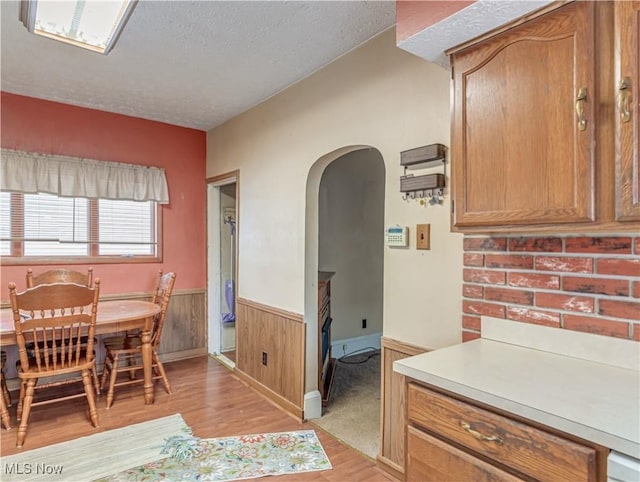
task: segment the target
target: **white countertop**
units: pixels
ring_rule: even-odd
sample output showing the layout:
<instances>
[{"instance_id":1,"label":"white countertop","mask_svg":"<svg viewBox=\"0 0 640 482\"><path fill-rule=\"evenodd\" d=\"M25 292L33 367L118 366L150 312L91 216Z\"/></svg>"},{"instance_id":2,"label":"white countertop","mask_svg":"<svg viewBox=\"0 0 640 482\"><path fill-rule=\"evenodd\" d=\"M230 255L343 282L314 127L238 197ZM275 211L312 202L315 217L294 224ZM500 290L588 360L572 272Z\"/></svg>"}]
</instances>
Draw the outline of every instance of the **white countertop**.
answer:
<instances>
[{"instance_id":1,"label":"white countertop","mask_svg":"<svg viewBox=\"0 0 640 482\"><path fill-rule=\"evenodd\" d=\"M503 335L500 341L484 338L396 361L393 370L408 377L496 407L500 409L597 443L627 455L640 459L640 370L624 366L635 366L635 345L623 345L631 348L631 362L617 366L542 350L538 344L536 349L506 342ZM535 327L534 331L539 334L543 327ZM500 328L508 326L501 320ZM557 333L558 328L547 328ZM610 354L615 358L614 349ZM623 340L613 340L614 344Z\"/></svg>"}]
</instances>

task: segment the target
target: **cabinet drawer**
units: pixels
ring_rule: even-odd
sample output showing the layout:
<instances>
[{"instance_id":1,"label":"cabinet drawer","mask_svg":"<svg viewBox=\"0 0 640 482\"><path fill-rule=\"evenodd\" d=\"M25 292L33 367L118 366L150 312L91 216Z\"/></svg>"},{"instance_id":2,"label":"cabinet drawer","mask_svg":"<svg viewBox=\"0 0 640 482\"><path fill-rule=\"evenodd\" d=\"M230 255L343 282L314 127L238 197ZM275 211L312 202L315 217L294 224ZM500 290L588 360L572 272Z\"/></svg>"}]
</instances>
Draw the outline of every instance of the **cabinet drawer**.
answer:
<instances>
[{"instance_id":1,"label":"cabinet drawer","mask_svg":"<svg viewBox=\"0 0 640 482\"><path fill-rule=\"evenodd\" d=\"M590 481L596 479L596 450L565 439L495 413L432 391L411 382L408 386L408 418L410 424L418 425L430 432L515 469L523 474L543 480L554 481Z\"/></svg>"},{"instance_id":2,"label":"cabinet drawer","mask_svg":"<svg viewBox=\"0 0 640 482\"><path fill-rule=\"evenodd\" d=\"M522 480L467 453L443 442L427 434L412 427L408 427L407 438L408 455L406 477L406 481L427 482L431 481L438 482L447 480L461 482L482 482L486 481L497 482L505 481L512 482Z\"/></svg>"}]
</instances>

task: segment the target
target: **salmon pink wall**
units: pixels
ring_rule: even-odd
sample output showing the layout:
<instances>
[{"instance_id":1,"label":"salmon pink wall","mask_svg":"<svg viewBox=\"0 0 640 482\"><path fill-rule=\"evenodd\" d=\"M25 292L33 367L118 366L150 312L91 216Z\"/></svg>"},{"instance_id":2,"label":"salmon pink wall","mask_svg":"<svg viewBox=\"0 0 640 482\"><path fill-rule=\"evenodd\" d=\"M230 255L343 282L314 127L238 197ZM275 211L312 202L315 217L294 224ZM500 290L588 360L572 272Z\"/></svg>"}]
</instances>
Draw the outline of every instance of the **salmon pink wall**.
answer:
<instances>
[{"instance_id":1,"label":"salmon pink wall","mask_svg":"<svg viewBox=\"0 0 640 482\"><path fill-rule=\"evenodd\" d=\"M461 0L437 1L408 1L398 0L396 3L396 41L400 42L472 4L476 2L474 0L469 1Z\"/></svg>"},{"instance_id":2,"label":"salmon pink wall","mask_svg":"<svg viewBox=\"0 0 640 482\"><path fill-rule=\"evenodd\" d=\"M154 285L158 269L177 272L175 289L201 289L205 287L206 271L206 132L117 114L1 92L1 144L3 148L89 158L101 160L160 167L165 169L171 203L162 207L163 225L163 263L108 264L93 264L94 276L101 278L101 293L119 293L149 291ZM8 300L7 283L14 280L20 289L25 286L25 274L27 266L1 266L0 270L1 278L0 299ZM33 265L35 272L56 267ZM89 265L74 265L74 269L82 271Z\"/></svg>"}]
</instances>

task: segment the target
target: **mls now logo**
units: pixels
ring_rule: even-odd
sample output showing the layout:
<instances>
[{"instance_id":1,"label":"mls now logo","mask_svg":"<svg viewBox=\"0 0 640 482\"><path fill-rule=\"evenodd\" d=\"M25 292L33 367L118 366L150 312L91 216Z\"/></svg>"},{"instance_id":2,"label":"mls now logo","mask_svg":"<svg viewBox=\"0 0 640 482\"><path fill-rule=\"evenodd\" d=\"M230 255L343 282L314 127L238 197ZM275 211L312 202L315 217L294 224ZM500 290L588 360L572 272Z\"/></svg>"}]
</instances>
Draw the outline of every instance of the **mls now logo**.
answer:
<instances>
[{"instance_id":1,"label":"mls now logo","mask_svg":"<svg viewBox=\"0 0 640 482\"><path fill-rule=\"evenodd\" d=\"M3 473L6 475L29 475L33 474L42 475L60 475L63 471L63 465L55 465L40 463L12 463L10 464L4 464L4 468Z\"/></svg>"}]
</instances>

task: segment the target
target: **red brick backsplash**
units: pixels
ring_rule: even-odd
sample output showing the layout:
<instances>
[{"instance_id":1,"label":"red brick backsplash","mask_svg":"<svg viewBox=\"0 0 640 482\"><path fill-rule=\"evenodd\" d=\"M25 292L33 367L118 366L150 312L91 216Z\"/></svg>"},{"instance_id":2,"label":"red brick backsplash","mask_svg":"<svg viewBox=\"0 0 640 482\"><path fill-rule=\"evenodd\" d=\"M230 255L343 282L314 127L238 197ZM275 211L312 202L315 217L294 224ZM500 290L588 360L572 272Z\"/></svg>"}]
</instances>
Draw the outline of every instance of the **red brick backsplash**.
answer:
<instances>
[{"instance_id":1,"label":"red brick backsplash","mask_svg":"<svg viewBox=\"0 0 640 482\"><path fill-rule=\"evenodd\" d=\"M463 278L465 282L484 283L503 285L506 283L506 273L503 271L497 271L478 269L463 269Z\"/></svg>"},{"instance_id":2,"label":"red brick backsplash","mask_svg":"<svg viewBox=\"0 0 640 482\"><path fill-rule=\"evenodd\" d=\"M633 297L638 298L640 298L640 281L634 281L633 284Z\"/></svg>"},{"instance_id":3,"label":"red brick backsplash","mask_svg":"<svg viewBox=\"0 0 640 482\"><path fill-rule=\"evenodd\" d=\"M606 258L597 260L597 273L602 274L612 274L625 275L637 277L640 277L640 259L618 259Z\"/></svg>"},{"instance_id":4,"label":"red brick backsplash","mask_svg":"<svg viewBox=\"0 0 640 482\"><path fill-rule=\"evenodd\" d=\"M599 236L502 236L498 237L478 236L466 236L464 240L463 298L462 341L468 341L480 337L480 316L485 315L520 322L538 324L566 329L640 341L640 236L625 235Z\"/></svg>"}]
</instances>

